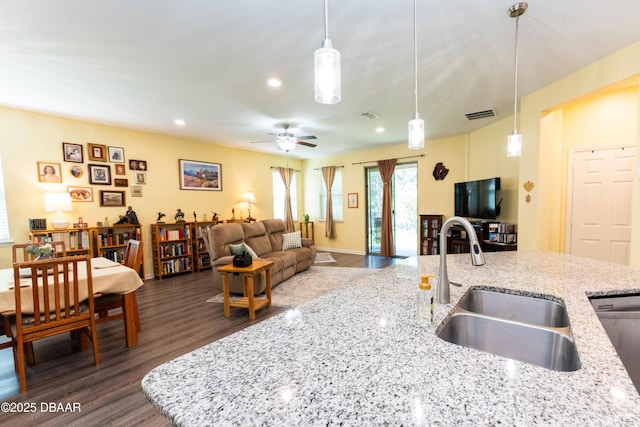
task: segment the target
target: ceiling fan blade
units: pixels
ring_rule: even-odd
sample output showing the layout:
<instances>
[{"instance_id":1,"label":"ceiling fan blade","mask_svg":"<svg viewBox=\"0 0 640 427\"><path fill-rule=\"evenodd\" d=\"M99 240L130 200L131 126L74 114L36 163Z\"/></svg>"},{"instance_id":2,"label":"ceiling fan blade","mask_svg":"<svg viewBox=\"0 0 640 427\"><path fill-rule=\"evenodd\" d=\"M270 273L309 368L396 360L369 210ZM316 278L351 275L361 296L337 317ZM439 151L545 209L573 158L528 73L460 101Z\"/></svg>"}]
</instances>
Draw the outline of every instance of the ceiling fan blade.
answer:
<instances>
[{"instance_id":1,"label":"ceiling fan blade","mask_svg":"<svg viewBox=\"0 0 640 427\"><path fill-rule=\"evenodd\" d=\"M255 143L272 142L276 140L273 139L269 139L271 140L266 140L252 141L249 143Z\"/></svg>"},{"instance_id":2,"label":"ceiling fan blade","mask_svg":"<svg viewBox=\"0 0 640 427\"><path fill-rule=\"evenodd\" d=\"M310 147L316 147L316 144L300 141L296 141L296 144L305 146Z\"/></svg>"},{"instance_id":3,"label":"ceiling fan blade","mask_svg":"<svg viewBox=\"0 0 640 427\"><path fill-rule=\"evenodd\" d=\"M317 139L317 137L313 135L308 135L304 136L298 136L297 139L300 140L304 140Z\"/></svg>"}]
</instances>

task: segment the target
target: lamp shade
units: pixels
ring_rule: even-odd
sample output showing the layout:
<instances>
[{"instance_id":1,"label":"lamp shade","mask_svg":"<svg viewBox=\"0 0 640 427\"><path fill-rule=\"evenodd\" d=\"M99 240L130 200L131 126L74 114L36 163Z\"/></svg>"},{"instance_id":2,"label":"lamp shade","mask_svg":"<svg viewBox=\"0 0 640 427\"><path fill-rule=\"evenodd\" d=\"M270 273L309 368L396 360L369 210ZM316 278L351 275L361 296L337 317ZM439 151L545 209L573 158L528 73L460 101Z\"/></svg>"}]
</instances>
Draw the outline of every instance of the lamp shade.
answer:
<instances>
[{"instance_id":1,"label":"lamp shade","mask_svg":"<svg viewBox=\"0 0 640 427\"><path fill-rule=\"evenodd\" d=\"M514 133L508 136L507 145L507 157L516 157L521 156L522 150L522 135L514 132Z\"/></svg>"},{"instance_id":2,"label":"lamp shade","mask_svg":"<svg viewBox=\"0 0 640 427\"><path fill-rule=\"evenodd\" d=\"M45 212L59 212L72 211L72 206L71 199L69 193L45 193Z\"/></svg>"},{"instance_id":3,"label":"lamp shade","mask_svg":"<svg viewBox=\"0 0 640 427\"><path fill-rule=\"evenodd\" d=\"M295 149L296 143L287 139L286 139L278 142L279 147L286 152L290 151L294 149Z\"/></svg>"},{"instance_id":4,"label":"lamp shade","mask_svg":"<svg viewBox=\"0 0 640 427\"><path fill-rule=\"evenodd\" d=\"M340 53L337 50L332 48L331 40L325 38L321 48L315 51L314 56L314 75L315 99L318 103L327 104L337 104L341 99Z\"/></svg>"},{"instance_id":5,"label":"lamp shade","mask_svg":"<svg viewBox=\"0 0 640 427\"><path fill-rule=\"evenodd\" d=\"M253 203L257 203L257 199L256 201L254 194L251 192L249 191L244 194L243 199L244 202Z\"/></svg>"},{"instance_id":6,"label":"lamp shade","mask_svg":"<svg viewBox=\"0 0 640 427\"><path fill-rule=\"evenodd\" d=\"M72 211L72 205L69 193L45 193L45 212L56 212L52 221L52 226L57 229L66 229L69 225L69 221L63 216L62 212Z\"/></svg>"},{"instance_id":7,"label":"lamp shade","mask_svg":"<svg viewBox=\"0 0 640 427\"><path fill-rule=\"evenodd\" d=\"M408 133L409 137L408 146L409 149L420 149L424 148L424 121L418 117L416 113L416 116L413 120L409 121L408 128Z\"/></svg>"}]
</instances>

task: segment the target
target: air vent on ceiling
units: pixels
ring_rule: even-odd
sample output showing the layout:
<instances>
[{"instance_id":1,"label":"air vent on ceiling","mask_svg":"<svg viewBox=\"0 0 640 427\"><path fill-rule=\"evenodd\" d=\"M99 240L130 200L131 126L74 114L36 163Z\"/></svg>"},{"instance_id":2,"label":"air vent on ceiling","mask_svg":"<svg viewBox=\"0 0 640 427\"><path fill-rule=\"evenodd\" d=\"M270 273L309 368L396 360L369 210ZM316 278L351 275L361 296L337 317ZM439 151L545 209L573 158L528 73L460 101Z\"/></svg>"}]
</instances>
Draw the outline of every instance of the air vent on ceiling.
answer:
<instances>
[{"instance_id":1,"label":"air vent on ceiling","mask_svg":"<svg viewBox=\"0 0 640 427\"><path fill-rule=\"evenodd\" d=\"M369 119L374 119L378 117L378 115L372 112L364 112L366 113L362 113L362 116Z\"/></svg>"},{"instance_id":2,"label":"air vent on ceiling","mask_svg":"<svg viewBox=\"0 0 640 427\"><path fill-rule=\"evenodd\" d=\"M473 120L485 118L490 117L494 117L495 113L493 109L489 109L487 110L479 111L465 114L468 120Z\"/></svg>"}]
</instances>

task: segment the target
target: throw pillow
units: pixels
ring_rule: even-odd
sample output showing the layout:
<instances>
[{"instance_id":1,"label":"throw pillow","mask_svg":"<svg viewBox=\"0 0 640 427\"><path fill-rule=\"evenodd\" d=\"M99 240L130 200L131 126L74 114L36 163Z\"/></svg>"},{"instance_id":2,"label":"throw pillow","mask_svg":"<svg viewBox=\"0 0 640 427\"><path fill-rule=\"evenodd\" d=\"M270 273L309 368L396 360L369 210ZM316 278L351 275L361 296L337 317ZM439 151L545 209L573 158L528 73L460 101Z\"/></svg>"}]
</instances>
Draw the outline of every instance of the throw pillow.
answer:
<instances>
[{"instance_id":1,"label":"throw pillow","mask_svg":"<svg viewBox=\"0 0 640 427\"><path fill-rule=\"evenodd\" d=\"M252 248L250 247L245 243L240 243L242 244L232 245L228 245L230 246L230 250L232 255L242 255L244 251L245 252L249 254L252 258L258 258L258 256Z\"/></svg>"},{"instance_id":2,"label":"throw pillow","mask_svg":"<svg viewBox=\"0 0 640 427\"><path fill-rule=\"evenodd\" d=\"M296 232L286 233L282 234L283 242L282 250L285 250L294 248L298 248L302 247L301 238L301 231L294 231Z\"/></svg>"}]
</instances>

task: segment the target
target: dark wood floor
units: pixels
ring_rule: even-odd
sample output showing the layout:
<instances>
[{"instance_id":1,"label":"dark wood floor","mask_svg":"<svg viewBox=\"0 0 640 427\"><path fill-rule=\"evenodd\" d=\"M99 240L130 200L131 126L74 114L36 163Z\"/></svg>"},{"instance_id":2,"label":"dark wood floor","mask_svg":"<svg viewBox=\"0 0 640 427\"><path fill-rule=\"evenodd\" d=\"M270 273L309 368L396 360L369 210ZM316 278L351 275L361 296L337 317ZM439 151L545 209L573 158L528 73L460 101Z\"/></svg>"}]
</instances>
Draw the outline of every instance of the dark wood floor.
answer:
<instances>
[{"instance_id":1,"label":"dark wood floor","mask_svg":"<svg viewBox=\"0 0 640 427\"><path fill-rule=\"evenodd\" d=\"M101 364L95 367L91 350L78 353L72 353L67 335L39 341L35 345L36 365L27 369L27 392L20 396L13 366L12 349L0 350L0 402L8 402L10 409L24 409L26 403L35 405L35 413L14 413L4 410L0 414L0 425L77 426L109 425L113 426L144 425L162 426L171 424L145 397L141 389L141 379L154 367L279 313L286 309L275 307L258 311L255 320L250 321L245 310L232 310L230 318L224 318L222 305L205 301L217 293L210 284L210 271L176 276L161 281L150 280L137 292L142 327L137 347L126 348L123 324L119 321L98 325L99 347ZM331 253L337 262L326 266L382 268L394 263L396 259L338 253ZM80 412L42 411L49 403L66 405L80 404Z\"/></svg>"}]
</instances>

